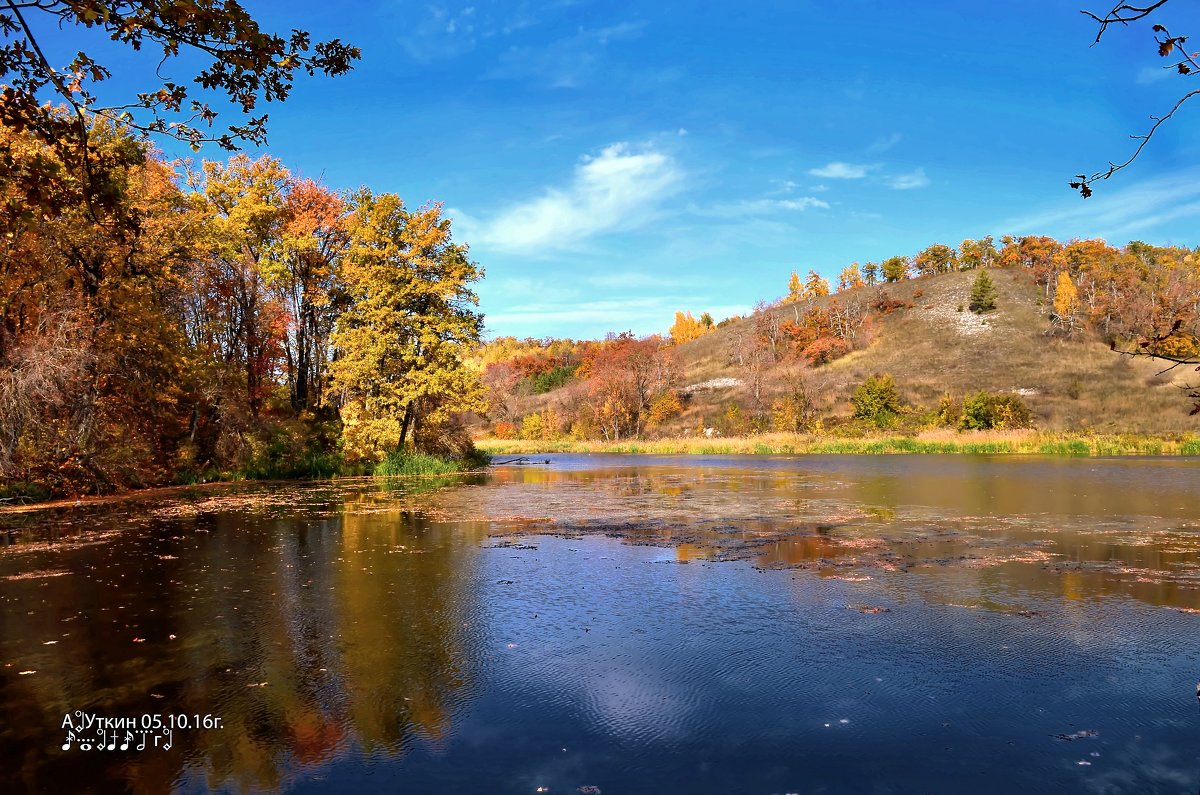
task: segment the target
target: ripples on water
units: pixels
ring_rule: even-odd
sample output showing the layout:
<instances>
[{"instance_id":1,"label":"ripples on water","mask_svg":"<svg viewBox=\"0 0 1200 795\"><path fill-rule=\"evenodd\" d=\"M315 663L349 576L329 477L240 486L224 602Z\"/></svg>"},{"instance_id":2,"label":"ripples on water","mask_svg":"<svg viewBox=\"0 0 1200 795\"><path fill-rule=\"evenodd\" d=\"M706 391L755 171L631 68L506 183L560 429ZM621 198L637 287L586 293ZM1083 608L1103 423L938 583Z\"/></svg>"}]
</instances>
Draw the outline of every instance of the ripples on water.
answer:
<instances>
[{"instance_id":1,"label":"ripples on water","mask_svg":"<svg viewBox=\"0 0 1200 795\"><path fill-rule=\"evenodd\" d=\"M1200 784L1200 712L1193 692L1199 675L1200 464L1194 461L1062 461L954 458L676 459L560 456L549 466L511 467L465 481L325 484L212 490L192 497L122 502L92 510L44 511L0 518L0 628L0 790L6 792L333 791L572 793L590 785L602 792L1194 792ZM61 751L63 715L78 709L114 718L173 713L220 716L223 729L176 731L171 750Z\"/></svg>"}]
</instances>

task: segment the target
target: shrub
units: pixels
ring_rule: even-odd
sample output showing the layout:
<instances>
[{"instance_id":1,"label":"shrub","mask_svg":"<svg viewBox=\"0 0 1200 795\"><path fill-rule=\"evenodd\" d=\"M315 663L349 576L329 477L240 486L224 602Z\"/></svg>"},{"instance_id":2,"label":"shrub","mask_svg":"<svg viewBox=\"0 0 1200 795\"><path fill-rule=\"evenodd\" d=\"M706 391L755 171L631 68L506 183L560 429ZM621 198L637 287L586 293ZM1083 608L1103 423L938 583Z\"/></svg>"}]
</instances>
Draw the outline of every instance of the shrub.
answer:
<instances>
[{"instance_id":1,"label":"shrub","mask_svg":"<svg viewBox=\"0 0 1200 795\"><path fill-rule=\"evenodd\" d=\"M652 400L647 413L647 423L654 425L659 425L679 415L682 411L682 406L678 394L673 391L669 391L658 396Z\"/></svg>"},{"instance_id":2,"label":"shrub","mask_svg":"<svg viewBox=\"0 0 1200 795\"><path fill-rule=\"evenodd\" d=\"M514 439L517 435L517 429L515 424L509 421L502 421L495 424L493 428L493 435L498 439Z\"/></svg>"},{"instance_id":3,"label":"shrub","mask_svg":"<svg viewBox=\"0 0 1200 795\"><path fill-rule=\"evenodd\" d=\"M532 413L523 418L521 424L521 438L530 440L542 438L544 426L543 420L541 414L537 413Z\"/></svg>"},{"instance_id":4,"label":"shrub","mask_svg":"<svg viewBox=\"0 0 1200 795\"><path fill-rule=\"evenodd\" d=\"M724 436L735 436L742 435L746 430L747 423L740 406L735 403L729 403L721 419L721 428Z\"/></svg>"},{"instance_id":5,"label":"shrub","mask_svg":"<svg viewBox=\"0 0 1200 795\"><path fill-rule=\"evenodd\" d=\"M952 427L956 426L960 423L963 411L961 402L952 397L949 393L945 393L940 400L938 410L935 419L936 424L943 427Z\"/></svg>"},{"instance_id":6,"label":"shrub","mask_svg":"<svg viewBox=\"0 0 1200 795\"><path fill-rule=\"evenodd\" d=\"M1031 410L1018 396L1007 394L994 394L981 391L964 397L961 420L958 428L966 430L1011 429L1032 427L1033 417Z\"/></svg>"},{"instance_id":7,"label":"shrub","mask_svg":"<svg viewBox=\"0 0 1200 795\"><path fill-rule=\"evenodd\" d=\"M869 420L881 428L890 425L901 409L901 402L899 393L891 374L872 375L860 386L855 391L852 397L855 418Z\"/></svg>"},{"instance_id":8,"label":"shrub","mask_svg":"<svg viewBox=\"0 0 1200 795\"><path fill-rule=\"evenodd\" d=\"M816 412L812 402L802 390L797 389L774 401L771 406L771 416L772 426L775 431L797 433L809 430L812 426Z\"/></svg>"},{"instance_id":9,"label":"shrub","mask_svg":"<svg viewBox=\"0 0 1200 795\"><path fill-rule=\"evenodd\" d=\"M840 337L825 336L819 338L804 348L803 355L807 360L810 366L816 366L829 363L848 354L851 350L848 342Z\"/></svg>"}]
</instances>

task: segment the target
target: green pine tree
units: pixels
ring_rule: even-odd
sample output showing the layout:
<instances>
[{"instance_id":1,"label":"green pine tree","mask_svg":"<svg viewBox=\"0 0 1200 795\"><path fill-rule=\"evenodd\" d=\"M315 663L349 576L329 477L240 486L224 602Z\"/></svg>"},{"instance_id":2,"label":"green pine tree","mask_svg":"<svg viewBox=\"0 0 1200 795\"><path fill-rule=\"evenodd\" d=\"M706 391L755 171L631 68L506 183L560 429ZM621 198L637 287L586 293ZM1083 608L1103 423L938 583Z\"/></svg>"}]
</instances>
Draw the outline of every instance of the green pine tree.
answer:
<instances>
[{"instance_id":1,"label":"green pine tree","mask_svg":"<svg viewBox=\"0 0 1200 795\"><path fill-rule=\"evenodd\" d=\"M969 308L972 312L980 313L996 309L997 290L986 269L980 269L972 287L970 295Z\"/></svg>"}]
</instances>

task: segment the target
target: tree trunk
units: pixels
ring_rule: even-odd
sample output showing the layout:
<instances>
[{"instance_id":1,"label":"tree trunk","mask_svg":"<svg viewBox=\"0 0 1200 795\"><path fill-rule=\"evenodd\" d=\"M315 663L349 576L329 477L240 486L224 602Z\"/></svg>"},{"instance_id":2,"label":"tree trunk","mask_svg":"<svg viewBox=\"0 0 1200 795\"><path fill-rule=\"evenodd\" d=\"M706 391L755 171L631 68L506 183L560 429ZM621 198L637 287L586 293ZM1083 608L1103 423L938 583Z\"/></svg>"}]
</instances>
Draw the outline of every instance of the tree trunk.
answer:
<instances>
[{"instance_id":1,"label":"tree trunk","mask_svg":"<svg viewBox=\"0 0 1200 795\"><path fill-rule=\"evenodd\" d=\"M404 447L409 430L413 420L414 412L413 403L409 402L406 407L399 440L397 447L397 452L402 452Z\"/></svg>"}]
</instances>

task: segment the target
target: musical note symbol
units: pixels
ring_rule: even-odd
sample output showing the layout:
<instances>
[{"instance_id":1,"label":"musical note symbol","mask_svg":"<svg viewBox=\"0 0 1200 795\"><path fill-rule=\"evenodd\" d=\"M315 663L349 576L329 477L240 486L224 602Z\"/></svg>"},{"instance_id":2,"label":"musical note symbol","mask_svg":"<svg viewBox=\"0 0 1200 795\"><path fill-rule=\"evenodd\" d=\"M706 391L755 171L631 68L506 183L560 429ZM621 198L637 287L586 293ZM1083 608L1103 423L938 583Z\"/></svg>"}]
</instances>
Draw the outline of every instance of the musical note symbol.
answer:
<instances>
[{"instance_id":1,"label":"musical note symbol","mask_svg":"<svg viewBox=\"0 0 1200 795\"><path fill-rule=\"evenodd\" d=\"M140 742L136 749L139 751L143 751L146 747L146 732L144 731L139 732L140 736Z\"/></svg>"},{"instance_id":2,"label":"musical note symbol","mask_svg":"<svg viewBox=\"0 0 1200 795\"><path fill-rule=\"evenodd\" d=\"M76 741L73 731L69 731L65 741L62 747L62 751L67 751L71 749L72 743Z\"/></svg>"},{"instance_id":3,"label":"musical note symbol","mask_svg":"<svg viewBox=\"0 0 1200 795\"><path fill-rule=\"evenodd\" d=\"M165 729L165 735L166 741L164 745L164 750L170 750L172 746L173 733L171 729Z\"/></svg>"},{"instance_id":4,"label":"musical note symbol","mask_svg":"<svg viewBox=\"0 0 1200 795\"><path fill-rule=\"evenodd\" d=\"M120 747L120 750L124 751L128 750L130 744L130 740L134 739L131 733L127 731L123 742Z\"/></svg>"},{"instance_id":5,"label":"musical note symbol","mask_svg":"<svg viewBox=\"0 0 1200 795\"><path fill-rule=\"evenodd\" d=\"M87 741L82 741L79 746L80 750L87 751L91 749L91 743Z\"/></svg>"}]
</instances>

